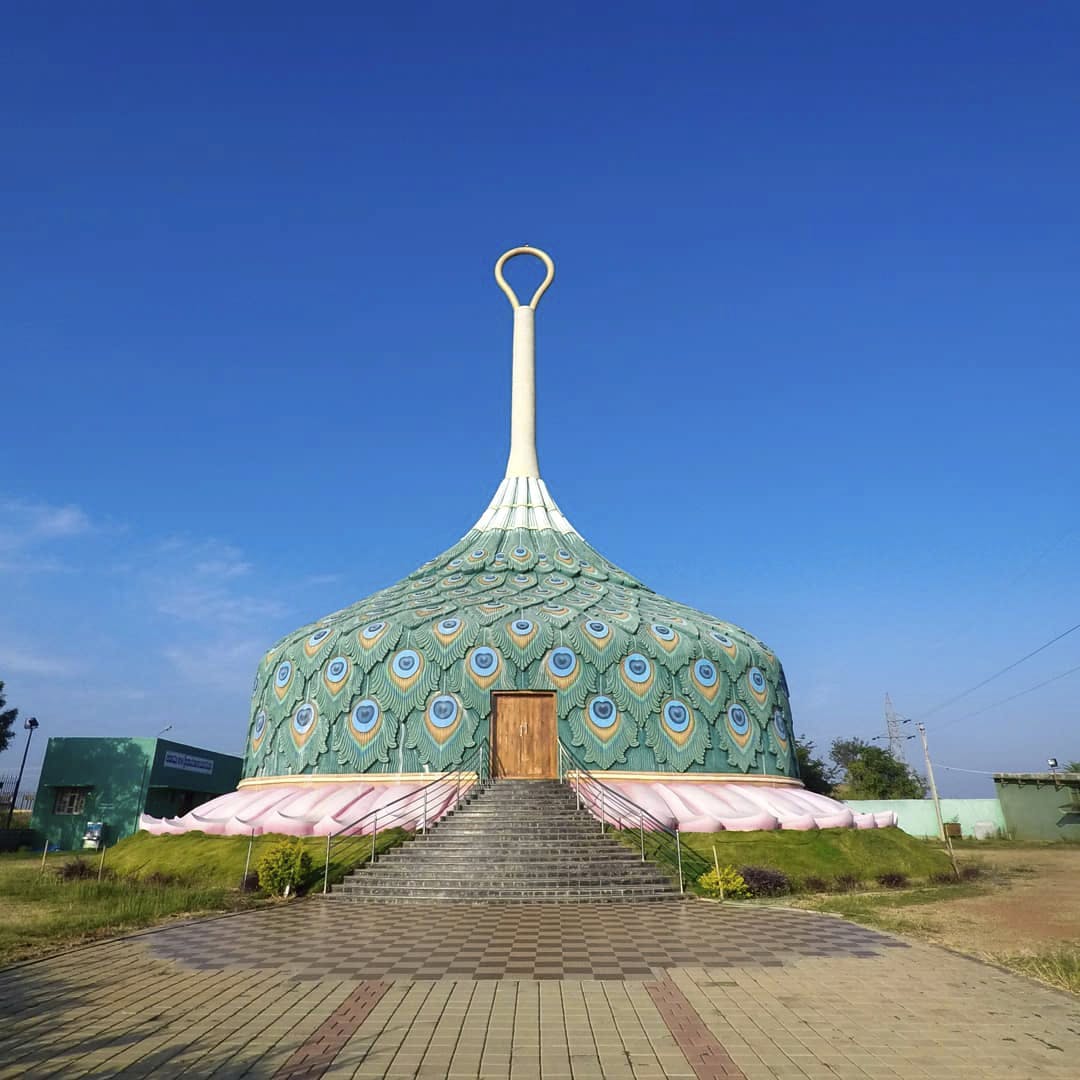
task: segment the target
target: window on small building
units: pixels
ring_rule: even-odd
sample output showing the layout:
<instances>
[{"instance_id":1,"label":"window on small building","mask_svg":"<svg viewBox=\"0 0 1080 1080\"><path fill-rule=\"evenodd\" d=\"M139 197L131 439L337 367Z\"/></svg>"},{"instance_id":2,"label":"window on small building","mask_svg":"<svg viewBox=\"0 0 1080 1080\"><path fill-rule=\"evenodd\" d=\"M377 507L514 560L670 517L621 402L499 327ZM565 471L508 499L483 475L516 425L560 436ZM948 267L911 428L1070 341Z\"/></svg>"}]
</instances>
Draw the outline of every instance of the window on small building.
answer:
<instances>
[{"instance_id":1,"label":"window on small building","mask_svg":"<svg viewBox=\"0 0 1080 1080\"><path fill-rule=\"evenodd\" d=\"M54 813L60 815L73 815L80 814L84 811L86 792L86 788L57 788L54 806Z\"/></svg>"}]
</instances>

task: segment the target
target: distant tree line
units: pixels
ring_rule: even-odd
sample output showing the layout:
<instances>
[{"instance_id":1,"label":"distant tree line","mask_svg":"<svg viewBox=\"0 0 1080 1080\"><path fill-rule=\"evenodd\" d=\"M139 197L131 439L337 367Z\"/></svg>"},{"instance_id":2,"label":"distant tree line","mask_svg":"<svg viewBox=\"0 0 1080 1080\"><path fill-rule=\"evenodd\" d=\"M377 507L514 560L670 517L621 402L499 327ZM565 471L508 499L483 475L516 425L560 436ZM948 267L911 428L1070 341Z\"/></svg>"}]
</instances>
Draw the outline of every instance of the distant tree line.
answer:
<instances>
[{"instance_id":1,"label":"distant tree line","mask_svg":"<svg viewBox=\"0 0 1080 1080\"><path fill-rule=\"evenodd\" d=\"M833 741L826 759L815 754L815 744L808 740L797 740L796 746L801 780L809 791L844 799L922 799L928 791L925 779L910 766L894 757L889 751L858 738L838 738Z\"/></svg>"}]
</instances>

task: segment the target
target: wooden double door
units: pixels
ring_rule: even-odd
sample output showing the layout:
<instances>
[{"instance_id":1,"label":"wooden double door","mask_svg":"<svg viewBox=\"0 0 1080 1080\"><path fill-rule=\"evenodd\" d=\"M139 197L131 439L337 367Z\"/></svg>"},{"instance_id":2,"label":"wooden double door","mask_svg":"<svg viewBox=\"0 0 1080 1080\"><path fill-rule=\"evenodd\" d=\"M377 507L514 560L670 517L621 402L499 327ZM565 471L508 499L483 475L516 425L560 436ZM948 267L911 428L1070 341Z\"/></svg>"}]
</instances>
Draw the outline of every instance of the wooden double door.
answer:
<instances>
[{"instance_id":1,"label":"wooden double door","mask_svg":"<svg viewBox=\"0 0 1080 1080\"><path fill-rule=\"evenodd\" d=\"M556 697L554 693L520 691L516 692L493 693L491 719L493 775L502 777L532 779L556 777L558 759Z\"/></svg>"}]
</instances>

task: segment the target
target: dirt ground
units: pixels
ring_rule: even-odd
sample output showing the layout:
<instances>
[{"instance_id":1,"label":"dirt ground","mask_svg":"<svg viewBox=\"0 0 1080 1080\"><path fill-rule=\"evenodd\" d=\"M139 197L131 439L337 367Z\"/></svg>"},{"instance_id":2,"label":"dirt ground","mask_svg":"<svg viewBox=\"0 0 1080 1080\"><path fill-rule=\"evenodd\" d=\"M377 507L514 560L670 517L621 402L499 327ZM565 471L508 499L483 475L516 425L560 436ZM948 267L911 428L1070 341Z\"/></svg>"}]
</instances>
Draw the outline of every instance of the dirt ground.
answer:
<instances>
[{"instance_id":1,"label":"dirt ground","mask_svg":"<svg viewBox=\"0 0 1080 1080\"><path fill-rule=\"evenodd\" d=\"M957 852L960 865L977 864L988 874L988 883L977 895L959 896L933 903L891 908L888 917L898 930L912 932L940 944L971 954L1035 953L1068 945L1080 946L1080 845L961 848Z\"/></svg>"}]
</instances>

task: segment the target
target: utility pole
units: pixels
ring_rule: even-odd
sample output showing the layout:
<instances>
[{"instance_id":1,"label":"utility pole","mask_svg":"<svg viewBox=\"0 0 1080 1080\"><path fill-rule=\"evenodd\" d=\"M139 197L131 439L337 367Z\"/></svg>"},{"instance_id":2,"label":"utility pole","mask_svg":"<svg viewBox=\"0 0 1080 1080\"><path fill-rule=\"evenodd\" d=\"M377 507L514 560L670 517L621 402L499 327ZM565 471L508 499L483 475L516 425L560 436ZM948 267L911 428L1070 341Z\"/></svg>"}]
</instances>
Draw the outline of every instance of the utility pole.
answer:
<instances>
[{"instance_id":1,"label":"utility pole","mask_svg":"<svg viewBox=\"0 0 1080 1080\"><path fill-rule=\"evenodd\" d=\"M886 735L889 753L898 761L904 762L903 743L904 739L900 731L901 720L894 710L890 695L886 692L884 706L884 713L886 725Z\"/></svg>"},{"instance_id":2,"label":"utility pole","mask_svg":"<svg viewBox=\"0 0 1080 1080\"><path fill-rule=\"evenodd\" d=\"M23 755L10 806L5 827L10 829L13 814L16 808L16 803L21 784L30 744L34 731L40 726L38 721L35 717L31 717L25 721L23 726L28 733Z\"/></svg>"},{"instance_id":3,"label":"utility pole","mask_svg":"<svg viewBox=\"0 0 1080 1080\"><path fill-rule=\"evenodd\" d=\"M944 823L931 760L929 752L925 725L919 722L917 726L922 742L927 770L927 774L939 828L939 838L945 841L955 874L959 879L959 872L951 841L944 827Z\"/></svg>"}]
</instances>

